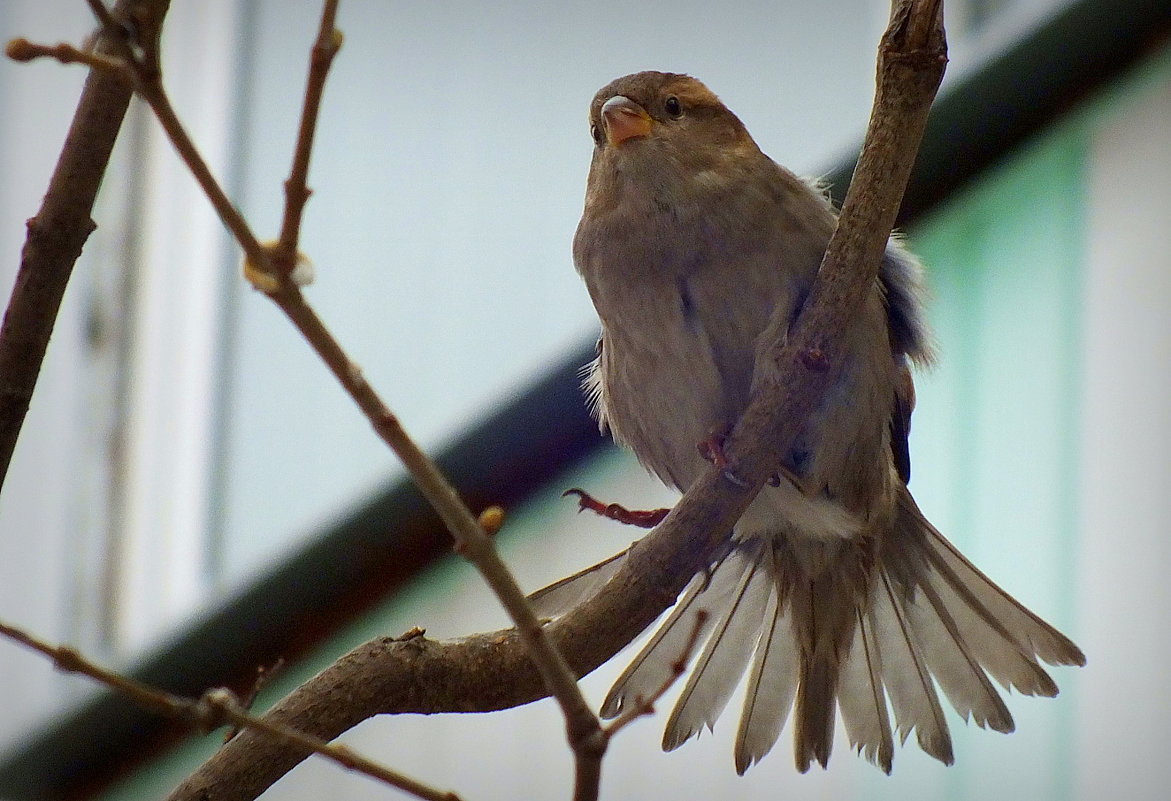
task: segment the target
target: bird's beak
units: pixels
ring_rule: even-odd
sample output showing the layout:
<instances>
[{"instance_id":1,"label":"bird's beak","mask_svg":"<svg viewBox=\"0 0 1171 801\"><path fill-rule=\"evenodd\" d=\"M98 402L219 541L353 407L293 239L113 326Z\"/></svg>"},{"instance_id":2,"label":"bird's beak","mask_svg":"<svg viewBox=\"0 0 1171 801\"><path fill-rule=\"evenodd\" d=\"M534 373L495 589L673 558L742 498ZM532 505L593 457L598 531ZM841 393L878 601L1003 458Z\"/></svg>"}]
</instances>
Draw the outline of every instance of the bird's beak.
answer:
<instances>
[{"instance_id":1,"label":"bird's beak","mask_svg":"<svg viewBox=\"0 0 1171 801\"><path fill-rule=\"evenodd\" d=\"M609 98L601 107L601 114L607 139L610 145L616 146L629 139L646 136L651 132L652 120L648 113L638 104L626 97L620 95Z\"/></svg>"}]
</instances>

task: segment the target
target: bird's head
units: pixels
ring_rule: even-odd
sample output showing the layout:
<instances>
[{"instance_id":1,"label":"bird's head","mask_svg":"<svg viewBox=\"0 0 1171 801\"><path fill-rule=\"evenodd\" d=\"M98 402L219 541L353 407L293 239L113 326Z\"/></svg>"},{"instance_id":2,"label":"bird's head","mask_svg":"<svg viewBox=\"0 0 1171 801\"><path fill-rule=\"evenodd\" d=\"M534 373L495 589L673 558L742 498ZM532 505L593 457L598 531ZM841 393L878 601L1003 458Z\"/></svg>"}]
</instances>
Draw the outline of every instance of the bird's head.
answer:
<instances>
[{"instance_id":1,"label":"bird's head","mask_svg":"<svg viewBox=\"0 0 1171 801\"><path fill-rule=\"evenodd\" d=\"M595 95L590 107L590 131L598 153L636 152L640 149L755 148L742 122L701 82L687 75L650 71L620 77L603 88Z\"/></svg>"},{"instance_id":2,"label":"bird's head","mask_svg":"<svg viewBox=\"0 0 1171 801\"><path fill-rule=\"evenodd\" d=\"M591 102L589 116L590 132L595 144L590 177L591 188L599 190L606 185L613 194L617 184L630 181L672 192L683 183L692 185L735 173L737 163L750 163L761 154L742 122L702 83L689 75L649 71L621 77L602 88Z\"/></svg>"}]
</instances>

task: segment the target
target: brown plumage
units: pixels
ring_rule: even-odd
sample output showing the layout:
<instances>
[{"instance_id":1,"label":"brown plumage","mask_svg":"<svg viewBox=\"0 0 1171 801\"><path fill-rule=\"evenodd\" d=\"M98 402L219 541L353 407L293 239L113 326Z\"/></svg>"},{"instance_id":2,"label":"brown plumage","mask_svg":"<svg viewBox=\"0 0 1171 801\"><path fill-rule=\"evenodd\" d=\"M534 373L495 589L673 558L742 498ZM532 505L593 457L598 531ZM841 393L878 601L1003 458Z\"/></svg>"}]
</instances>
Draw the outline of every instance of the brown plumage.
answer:
<instances>
[{"instance_id":1,"label":"brown plumage","mask_svg":"<svg viewBox=\"0 0 1171 801\"><path fill-rule=\"evenodd\" d=\"M792 711L796 765L800 770L829 761L836 710L840 710L853 748L889 772L895 740L914 731L923 750L947 764L954 756L936 685L962 716L999 731L1012 731L1012 718L990 678L1026 694L1055 695L1058 689L1039 663L1084 664L1078 647L1003 592L961 556L922 516L905 485L911 471L906 439L915 398L908 363L930 361L929 337L922 320L918 264L892 240L877 283L848 331L841 373L779 468L796 479L764 488L736 525L732 545L706 574L695 578L652 639L620 678L602 707L607 716L658 687L694 630L696 609L710 610L706 638L666 727L664 748L676 747L716 719L746 671L749 684L736 743L735 764L741 773L771 749ZM758 339L777 307L793 318L808 292L834 226L834 212L824 194L764 156L739 120L702 83L685 75L645 72L618 79L598 92L589 109L594 148L583 215L574 242L574 257L601 320L603 346L587 381L600 423L666 483L685 491L707 467L696 446L736 421L751 393ZM607 579L621 562L610 560L534 596L539 611L550 615Z\"/></svg>"}]
</instances>

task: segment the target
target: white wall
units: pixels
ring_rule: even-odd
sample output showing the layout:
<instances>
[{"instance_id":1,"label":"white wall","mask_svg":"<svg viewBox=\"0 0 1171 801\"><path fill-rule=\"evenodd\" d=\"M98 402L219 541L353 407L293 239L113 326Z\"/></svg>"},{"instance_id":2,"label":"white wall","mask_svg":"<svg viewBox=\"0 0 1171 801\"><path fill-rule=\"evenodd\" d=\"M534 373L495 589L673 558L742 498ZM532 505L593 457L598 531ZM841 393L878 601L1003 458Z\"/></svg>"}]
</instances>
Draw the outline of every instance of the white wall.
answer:
<instances>
[{"instance_id":1,"label":"white wall","mask_svg":"<svg viewBox=\"0 0 1171 801\"><path fill-rule=\"evenodd\" d=\"M1086 324L1083 371L1085 375L1080 453L1081 505L1079 617L1089 664L1079 680L1078 743L1078 798L1162 799L1171 785L1171 765L1165 753L1171 729L1171 684L1166 673L1171 662L1171 636L1168 631L1171 590L1167 572L1171 563L1171 207L1171 82L1164 81L1127 100L1118 115L1094 127L1089 175L1088 245L1084 293Z\"/></svg>"}]
</instances>

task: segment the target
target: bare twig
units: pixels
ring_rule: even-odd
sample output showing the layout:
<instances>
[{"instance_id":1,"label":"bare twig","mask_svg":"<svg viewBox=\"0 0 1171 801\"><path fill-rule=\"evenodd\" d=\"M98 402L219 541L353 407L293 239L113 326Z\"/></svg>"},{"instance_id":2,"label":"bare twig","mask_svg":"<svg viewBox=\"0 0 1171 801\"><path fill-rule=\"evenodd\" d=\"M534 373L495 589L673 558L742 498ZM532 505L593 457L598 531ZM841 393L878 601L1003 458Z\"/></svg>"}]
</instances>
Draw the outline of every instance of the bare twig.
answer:
<instances>
[{"instance_id":1,"label":"bare twig","mask_svg":"<svg viewBox=\"0 0 1171 801\"><path fill-rule=\"evenodd\" d=\"M269 255L252 231L243 216L227 196L187 133L174 110L158 76L151 76L138 73L137 91L151 108L171 143L191 172L223 222L243 249L247 259L260 266L269 262Z\"/></svg>"},{"instance_id":2,"label":"bare twig","mask_svg":"<svg viewBox=\"0 0 1171 801\"><path fill-rule=\"evenodd\" d=\"M316 753L350 770L364 774L428 801L460 801L454 793L437 790L358 754L346 746L333 744L283 724L251 715L229 689L221 688L209 690L197 699L178 696L139 682L95 664L70 647L51 645L18 628L0 622L0 634L50 658L61 671L84 675L115 690L135 703L205 732L227 724L255 730L285 747L294 748L306 754Z\"/></svg>"},{"instance_id":3,"label":"bare twig","mask_svg":"<svg viewBox=\"0 0 1171 801\"><path fill-rule=\"evenodd\" d=\"M46 45L32 42L23 38L17 38L10 41L5 47L5 55L14 61L25 62L40 58L52 58L63 64L81 63L94 69L120 74L127 81L133 77L122 60L91 50L82 50L69 43L59 43L55 45Z\"/></svg>"},{"instance_id":4,"label":"bare twig","mask_svg":"<svg viewBox=\"0 0 1171 801\"><path fill-rule=\"evenodd\" d=\"M309 72L290 178L285 182L286 201L280 236L277 245L277 259L289 273L296 259L303 210L311 194L307 184L310 158L326 79L332 62L342 43L342 34L335 26L338 0L325 0L318 35L312 50Z\"/></svg>"},{"instance_id":5,"label":"bare twig","mask_svg":"<svg viewBox=\"0 0 1171 801\"><path fill-rule=\"evenodd\" d=\"M687 641L679 655L671 664L671 671L667 678L647 697L637 696L618 717L602 728L602 736L607 747L617 733L641 717L653 715L657 703L684 673L698 643L708 617L707 611L700 608L697 612L695 623ZM601 769L605 749L599 749L595 754L575 761L574 801L593 801L599 797Z\"/></svg>"},{"instance_id":6,"label":"bare twig","mask_svg":"<svg viewBox=\"0 0 1171 801\"><path fill-rule=\"evenodd\" d=\"M256 667L256 674L252 684L245 696L239 700L242 707L246 710L251 710L261 691L281 672L285 665L284 658L278 658L271 667L260 666ZM239 733L240 727L234 726L224 733L224 742L231 739Z\"/></svg>"},{"instance_id":7,"label":"bare twig","mask_svg":"<svg viewBox=\"0 0 1171 801\"><path fill-rule=\"evenodd\" d=\"M435 464L405 432L396 416L390 411L303 298L298 287L285 283L269 295L292 321L370 420L379 436L398 456L422 493L436 510L456 540L458 552L475 565L508 612L552 696L559 702L565 715L569 740L576 756L591 754L605 745L597 718L587 705L576 683L575 676L559 651L553 645L530 608L519 586L499 556L491 539Z\"/></svg>"},{"instance_id":8,"label":"bare twig","mask_svg":"<svg viewBox=\"0 0 1171 801\"><path fill-rule=\"evenodd\" d=\"M762 486L822 395L840 349L840 335L873 282L946 60L939 1L899 0L880 50L878 92L863 152L842 214L811 297L786 341L782 321L772 328L764 381L759 382L749 407L728 442L747 487L731 484L713 466L683 497L659 527L634 546L617 574L591 598L547 626L550 635L579 676L602 664L653 621L722 545L723 537ZM269 712L275 719L309 724L320 736L334 736L372 715L397 712L488 711L531 702L544 693L540 676L531 669L516 631L498 631L441 644L418 637L406 642L375 640L360 646L286 697ZM195 800L207 793L222 801L251 800L296 763L296 754L278 752L246 732L215 755L169 796L172 801ZM321 699L337 697L348 703L321 716ZM907 20L918 20L912 30L929 32L929 39L906 38ZM507 687L495 678L509 676Z\"/></svg>"}]
</instances>

